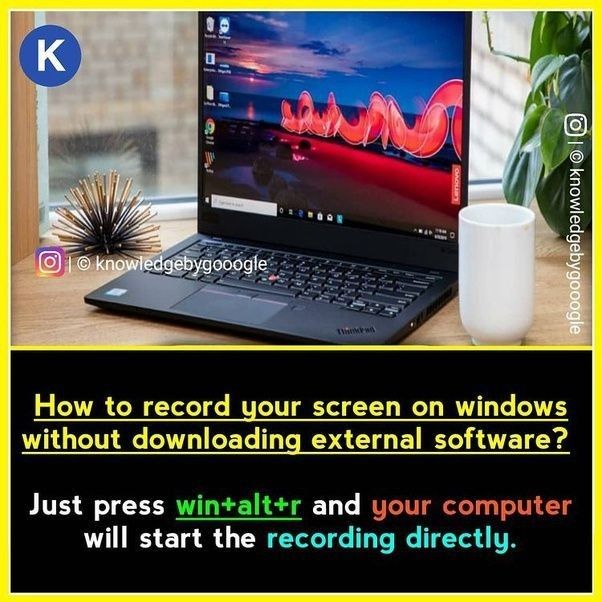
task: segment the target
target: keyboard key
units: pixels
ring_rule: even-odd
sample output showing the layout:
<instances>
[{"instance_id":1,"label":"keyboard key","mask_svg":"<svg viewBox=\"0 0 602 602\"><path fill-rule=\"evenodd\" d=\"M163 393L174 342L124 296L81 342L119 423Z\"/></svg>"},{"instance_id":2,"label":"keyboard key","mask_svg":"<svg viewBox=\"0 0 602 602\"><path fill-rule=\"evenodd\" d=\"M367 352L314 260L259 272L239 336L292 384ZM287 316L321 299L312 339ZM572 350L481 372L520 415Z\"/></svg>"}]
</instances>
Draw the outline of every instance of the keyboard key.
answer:
<instances>
[{"instance_id":1,"label":"keyboard key","mask_svg":"<svg viewBox=\"0 0 602 602\"><path fill-rule=\"evenodd\" d=\"M349 302L344 300L338 299L334 299L332 302L333 305L341 306L346 307L349 303Z\"/></svg>"},{"instance_id":2,"label":"keyboard key","mask_svg":"<svg viewBox=\"0 0 602 602\"><path fill-rule=\"evenodd\" d=\"M376 315L379 314L380 310L379 309L374 307L367 306L362 309L363 314L364 313Z\"/></svg>"},{"instance_id":3,"label":"keyboard key","mask_svg":"<svg viewBox=\"0 0 602 602\"><path fill-rule=\"evenodd\" d=\"M399 288L408 292L415 292L419 294L423 293L428 287L429 286L425 286L413 284L404 284L398 287Z\"/></svg>"},{"instance_id":4,"label":"keyboard key","mask_svg":"<svg viewBox=\"0 0 602 602\"><path fill-rule=\"evenodd\" d=\"M398 296L407 298L409 300L413 300L418 297L422 293L415 291L410 291L403 288L398 288L395 292Z\"/></svg>"},{"instance_id":5,"label":"keyboard key","mask_svg":"<svg viewBox=\"0 0 602 602\"><path fill-rule=\"evenodd\" d=\"M370 296L361 296L360 300L368 304L381 303L385 306L390 305L399 305L404 306L408 304L410 300L400 297L394 297L382 294L377 294Z\"/></svg>"},{"instance_id":6,"label":"keyboard key","mask_svg":"<svg viewBox=\"0 0 602 602\"><path fill-rule=\"evenodd\" d=\"M359 294L371 294L376 290L376 286L375 285L367 284L363 284L360 289L358 289Z\"/></svg>"},{"instance_id":7,"label":"keyboard key","mask_svg":"<svg viewBox=\"0 0 602 602\"><path fill-rule=\"evenodd\" d=\"M366 305L361 302L355 301L346 306L350 309L357 311L359 311L363 310Z\"/></svg>"}]
</instances>

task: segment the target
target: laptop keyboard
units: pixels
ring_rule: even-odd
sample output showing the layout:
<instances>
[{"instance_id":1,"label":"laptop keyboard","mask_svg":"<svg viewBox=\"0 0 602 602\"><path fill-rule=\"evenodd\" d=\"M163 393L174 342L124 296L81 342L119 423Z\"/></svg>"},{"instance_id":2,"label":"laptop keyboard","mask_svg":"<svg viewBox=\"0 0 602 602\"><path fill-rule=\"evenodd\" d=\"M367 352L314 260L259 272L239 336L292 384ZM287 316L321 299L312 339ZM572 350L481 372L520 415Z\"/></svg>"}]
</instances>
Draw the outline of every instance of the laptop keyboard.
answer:
<instances>
[{"instance_id":1,"label":"laptop keyboard","mask_svg":"<svg viewBox=\"0 0 602 602\"><path fill-rule=\"evenodd\" d=\"M149 273L171 277L189 279L254 291L314 301L340 307L352 311L393 318L443 277L434 270L400 269L384 268L357 263L282 251L258 248L240 244L205 240L196 243L170 257L171 261L186 258L194 260L249 260L255 257L268 263L266 269L248 274L243 271L230 270L214 271L209 274L198 272L149 270Z\"/></svg>"}]
</instances>

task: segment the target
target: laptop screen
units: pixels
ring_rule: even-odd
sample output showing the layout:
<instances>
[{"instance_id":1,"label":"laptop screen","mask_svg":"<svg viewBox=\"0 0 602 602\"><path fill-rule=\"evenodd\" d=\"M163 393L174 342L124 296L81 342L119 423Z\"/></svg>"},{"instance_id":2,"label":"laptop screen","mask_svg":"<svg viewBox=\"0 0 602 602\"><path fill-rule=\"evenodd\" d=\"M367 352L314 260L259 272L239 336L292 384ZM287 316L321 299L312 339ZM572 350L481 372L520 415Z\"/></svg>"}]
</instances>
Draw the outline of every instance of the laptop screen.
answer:
<instances>
[{"instance_id":1,"label":"laptop screen","mask_svg":"<svg viewBox=\"0 0 602 602\"><path fill-rule=\"evenodd\" d=\"M402 233L423 238L454 241L457 233L457 217L462 201L463 113L462 106L465 57L465 12L218 12L203 14L201 21L201 135L200 174L203 179L203 211L234 211L284 219Z\"/></svg>"}]
</instances>

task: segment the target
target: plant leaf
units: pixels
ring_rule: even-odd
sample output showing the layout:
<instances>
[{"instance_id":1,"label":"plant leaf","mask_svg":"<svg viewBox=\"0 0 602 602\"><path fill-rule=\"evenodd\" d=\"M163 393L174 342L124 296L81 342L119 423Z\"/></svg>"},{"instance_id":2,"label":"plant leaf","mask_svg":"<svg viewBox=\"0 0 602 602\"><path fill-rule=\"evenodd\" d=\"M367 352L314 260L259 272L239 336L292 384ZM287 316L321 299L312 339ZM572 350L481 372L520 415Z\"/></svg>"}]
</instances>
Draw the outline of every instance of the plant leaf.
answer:
<instances>
[{"instance_id":1,"label":"plant leaf","mask_svg":"<svg viewBox=\"0 0 602 602\"><path fill-rule=\"evenodd\" d=\"M568 21L568 23L557 31L554 42L554 46L557 52L562 54L569 55L576 52L579 45L577 37L571 21Z\"/></svg>"},{"instance_id":2,"label":"plant leaf","mask_svg":"<svg viewBox=\"0 0 602 602\"><path fill-rule=\"evenodd\" d=\"M531 75L532 80L531 85L532 92L536 93L547 80L558 71L567 58L563 55L550 55L552 54L543 56L537 61L532 70Z\"/></svg>"},{"instance_id":3,"label":"plant leaf","mask_svg":"<svg viewBox=\"0 0 602 602\"><path fill-rule=\"evenodd\" d=\"M539 148L541 145L541 130L537 129L531 138L524 143L521 148L521 152L529 152Z\"/></svg>"},{"instance_id":4,"label":"plant leaf","mask_svg":"<svg viewBox=\"0 0 602 602\"><path fill-rule=\"evenodd\" d=\"M540 89L537 93L533 94L533 92L529 92L526 99L523 112L526 114L531 104L541 105L545 104L545 97Z\"/></svg>"},{"instance_id":5,"label":"plant leaf","mask_svg":"<svg viewBox=\"0 0 602 602\"><path fill-rule=\"evenodd\" d=\"M535 191L543 170L543 162L539 148L526 152L521 151L521 141L524 129L522 125L507 158L503 173L502 182L504 194L507 201L512 204L529 206L535 195Z\"/></svg>"},{"instance_id":6,"label":"plant leaf","mask_svg":"<svg viewBox=\"0 0 602 602\"><path fill-rule=\"evenodd\" d=\"M532 69L539 58L549 53L542 46L541 32L544 12L538 11L535 16L531 34L530 53L530 64Z\"/></svg>"},{"instance_id":7,"label":"plant leaf","mask_svg":"<svg viewBox=\"0 0 602 602\"><path fill-rule=\"evenodd\" d=\"M559 70L558 83L558 98L565 108L567 113L580 113L585 114L591 126L592 100L592 57L591 50L586 50L580 58L577 54L569 56Z\"/></svg>"},{"instance_id":8,"label":"plant leaf","mask_svg":"<svg viewBox=\"0 0 602 602\"><path fill-rule=\"evenodd\" d=\"M536 192L538 204L544 218L552 230L564 237L570 233L570 225L571 208L582 211L580 218L580 227L584 230L591 224L592 214L592 160L590 155L579 166L574 166L568 159L540 181ZM584 170L578 174L580 176L579 197L571 196L570 189L575 187L571 177L575 175L571 170L576 167Z\"/></svg>"},{"instance_id":9,"label":"plant leaf","mask_svg":"<svg viewBox=\"0 0 602 602\"><path fill-rule=\"evenodd\" d=\"M578 46L581 46L583 44L590 34L590 28L588 23L584 19L579 19L576 24L575 29L575 34Z\"/></svg>"},{"instance_id":10,"label":"plant leaf","mask_svg":"<svg viewBox=\"0 0 602 602\"><path fill-rule=\"evenodd\" d=\"M564 12L555 11L537 12L534 22L531 39L530 64L532 69L538 60L543 56L550 54L558 54L555 43L557 32L569 22Z\"/></svg>"},{"instance_id":11,"label":"plant leaf","mask_svg":"<svg viewBox=\"0 0 602 602\"><path fill-rule=\"evenodd\" d=\"M565 111L558 109L551 109L541 121L541 151L543 160L547 173L552 171L568 157L570 150L567 138L564 132Z\"/></svg>"},{"instance_id":12,"label":"plant leaf","mask_svg":"<svg viewBox=\"0 0 602 602\"><path fill-rule=\"evenodd\" d=\"M531 140L538 131L540 122L543 116L548 110L546 105L531 104L527 110L523 123L521 139L521 150L525 151L524 145Z\"/></svg>"}]
</instances>

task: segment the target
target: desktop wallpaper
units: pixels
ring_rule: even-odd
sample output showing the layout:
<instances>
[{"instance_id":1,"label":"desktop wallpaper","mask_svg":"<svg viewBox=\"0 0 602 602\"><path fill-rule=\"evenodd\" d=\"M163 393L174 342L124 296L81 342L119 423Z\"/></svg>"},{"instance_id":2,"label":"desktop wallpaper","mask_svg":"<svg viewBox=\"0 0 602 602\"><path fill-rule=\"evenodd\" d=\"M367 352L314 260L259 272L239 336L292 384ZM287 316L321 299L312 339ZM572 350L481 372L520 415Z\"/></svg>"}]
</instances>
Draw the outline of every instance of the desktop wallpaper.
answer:
<instances>
[{"instance_id":1,"label":"desktop wallpaper","mask_svg":"<svg viewBox=\"0 0 602 602\"><path fill-rule=\"evenodd\" d=\"M279 216L323 221L331 213L340 224L396 230L445 240L455 231L461 191L462 107L465 15L459 12L313 12L247 13L205 13L201 21L204 41L202 51L203 153L200 157L205 180L205 197L215 194L277 203Z\"/></svg>"}]
</instances>

